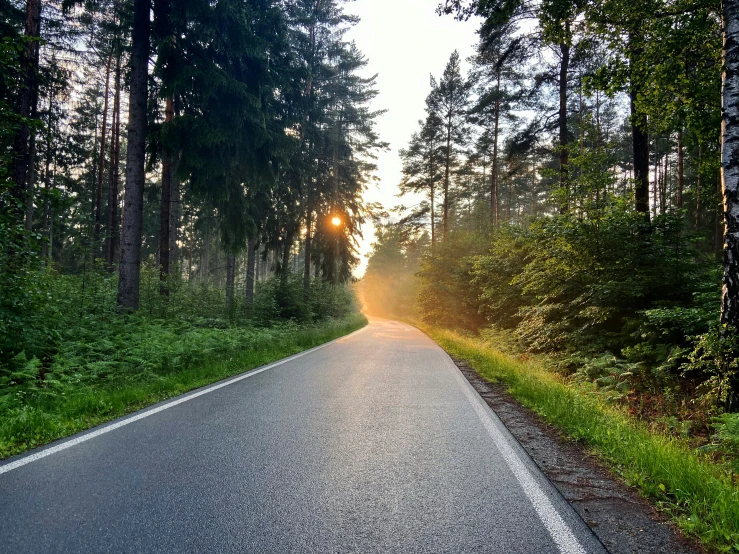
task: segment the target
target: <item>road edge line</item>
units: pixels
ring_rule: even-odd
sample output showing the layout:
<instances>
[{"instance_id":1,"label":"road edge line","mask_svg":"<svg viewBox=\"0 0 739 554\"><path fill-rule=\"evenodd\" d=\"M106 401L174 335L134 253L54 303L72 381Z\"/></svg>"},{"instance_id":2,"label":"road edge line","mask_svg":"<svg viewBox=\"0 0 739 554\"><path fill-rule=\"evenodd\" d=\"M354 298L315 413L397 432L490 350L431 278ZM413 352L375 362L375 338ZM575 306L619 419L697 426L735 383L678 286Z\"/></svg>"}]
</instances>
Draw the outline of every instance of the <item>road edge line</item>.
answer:
<instances>
[{"instance_id":1,"label":"road edge line","mask_svg":"<svg viewBox=\"0 0 739 554\"><path fill-rule=\"evenodd\" d=\"M444 352L449 370L453 373L456 381L463 391L466 397L517 481L534 508L535 511L556 544L561 554L587 554L585 549L547 495L538 483L524 461L511 445L491 417L490 410L487 404L483 405L482 400L448 355Z\"/></svg>"},{"instance_id":2,"label":"road edge line","mask_svg":"<svg viewBox=\"0 0 739 554\"><path fill-rule=\"evenodd\" d=\"M0 464L0 475L4 474L72 447L154 415L181 404L242 381L246 379L305 356L327 347L339 341L353 336L367 329L371 325L370 323L349 334L261 367L250 370L238 375L194 391L173 398L153 408L148 408L113 422L105 424L92 431L85 431L82 435L69 439L62 439L62 442L52 446L44 447L39 451L21 455L21 457L11 462Z\"/></svg>"}]
</instances>

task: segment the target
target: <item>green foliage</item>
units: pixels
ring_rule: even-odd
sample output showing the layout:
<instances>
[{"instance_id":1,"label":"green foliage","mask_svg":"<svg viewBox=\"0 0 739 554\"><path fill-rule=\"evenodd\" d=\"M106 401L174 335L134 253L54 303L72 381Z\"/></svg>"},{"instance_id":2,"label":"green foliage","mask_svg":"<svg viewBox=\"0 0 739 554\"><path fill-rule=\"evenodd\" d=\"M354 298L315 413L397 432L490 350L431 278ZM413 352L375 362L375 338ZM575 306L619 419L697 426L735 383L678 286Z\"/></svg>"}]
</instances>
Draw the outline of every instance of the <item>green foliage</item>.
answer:
<instances>
[{"instance_id":1,"label":"green foliage","mask_svg":"<svg viewBox=\"0 0 739 554\"><path fill-rule=\"evenodd\" d=\"M692 236L684 232L680 215L670 214L657 218L651 227L645 227L643 219L624 203L616 200L610 208L593 219L572 215L539 218L527 229L503 226L488 237L457 233L446 243L439 245L423 259L419 308L424 321L475 329L483 324L480 315L497 326L514 330L517 337L533 351L577 351L596 355L606 351L616 352L630 363L645 362L659 365L672 358L673 374L677 374L680 357L675 358L675 348L688 346L687 336L706 332L715 318L716 274L699 263Z\"/></svg>"},{"instance_id":2,"label":"green foliage","mask_svg":"<svg viewBox=\"0 0 739 554\"><path fill-rule=\"evenodd\" d=\"M521 321L519 311L522 305L522 289L513 279L522 272L527 254L527 245L524 237L519 228L510 226L501 228L492 235L488 252L474 257L470 275L472 284L480 291L479 302L479 311L487 320L505 328L515 327Z\"/></svg>"},{"instance_id":3,"label":"green foliage","mask_svg":"<svg viewBox=\"0 0 739 554\"><path fill-rule=\"evenodd\" d=\"M719 452L729 457L733 462L733 470L739 473L739 414L722 414L716 418L713 425L715 432L713 436L714 441L706 450Z\"/></svg>"},{"instance_id":4,"label":"green foliage","mask_svg":"<svg viewBox=\"0 0 739 554\"><path fill-rule=\"evenodd\" d=\"M737 330L724 325L715 324L709 331L693 338L694 348L688 357L688 362L682 366L686 375L697 375L704 383L703 387L712 398L721 403L726 401L732 379L736 379L739 374L739 359L736 354L739 350L739 334Z\"/></svg>"},{"instance_id":5,"label":"green foliage","mask_svg":"<svg viewBox=\"0 0 739 554\"><path fill-rule=\"evenodd\" d=\"M489 343L437 328L428 328L427 332L452 355L465 361L487 380L504 383L513 396L574 439L582 441L607 463L627 482L655 501L683 530L700 538L708 546L722 552L730 552L739 548L739 490L730 473L701 454L693 451L680 440L652 431L644 424L636 422L621 410L608 405L592 394L588 386L573 386L535 362L522 362L502 353ZM735 416L726 416L717 421L717 440L725 449L737 448L737 420ZM619 390L620 378L606 380L613 394L623 394Z\"/></svg>"},{"instance_id":6,"label":"green foliage","mask_svg":"<svg viewBox=\"0 0 739 554\"><path fill-rule=\"evenodd\" d=\"M540 219L527 231L528 263L513 281L521 287L527 302L521 309L522 322L517 331L536 349L576 349L590 351L622 348L633 343L632 336L625 327L626 319L636 313L656 307L691 307L697 283L711 277L702 275L689 236L682 235L682 219L669 214L657 219L651 228L645 228L638 214L622 204L618 204L600 218L592 220L568 216Z\"/></svg>"},{"instance_id":7,"label":"green foliage","mask_svg":"<svg viewBox=\"0 0 739 554\"><path fill-rule=\"evenodd\" d=\"M470 274L474 264L474 257L484 250L486 244L485 237L462 232L457 232L450 236L448 240L435 245L421 260L421 283L418 299L418 309L423 320L438 325L471 329L479 327L484 322L478 311L478 300L482 290L471 284Z\"/></svg>"},{"instance_id":8,"label":"green foliage","mask_svg":"<svg viewBox=\"0 0 739 554\"><path fill-rule=\"evenodd\" d=\"M304 290L302 276L292 274L285 285L279 278L273 278L258 284L251 316L256 324L274 323L280 321L290 321L303 322L318 321L331 318L343 318L356 309L355 299L349 287L345 285L334 285L320 281L312 281L311 286L307 294Z\"/></svg>"},{"instance_id":9,"label":"green foliage","mask_svg":"<svg viewBox=\"0 0 739 554\"><path fill-rule=\"evenodd\" d=\"M258 287L253 311L247 314L241 307L231 314L224 313L224 289L172 281L168 300L162 299L158 291L158 272L144 267L141 310L135 315L117 315L115 297L118 279L101 270L75 276L41 273L47 291L46 308L38 314L32 312L19 319L22 341L2 343L6 349L0 361L0 457L82 429L157 400L296 352L357 328L364 321L355 311L354 297L349 288L315 283L309 296L304 299L300 282L291 282L288 303L276 278L263 283ZM289 314L301 315L288 320ZM49 333L53 339L44 342Z\"/></svg>"}]
</instances>

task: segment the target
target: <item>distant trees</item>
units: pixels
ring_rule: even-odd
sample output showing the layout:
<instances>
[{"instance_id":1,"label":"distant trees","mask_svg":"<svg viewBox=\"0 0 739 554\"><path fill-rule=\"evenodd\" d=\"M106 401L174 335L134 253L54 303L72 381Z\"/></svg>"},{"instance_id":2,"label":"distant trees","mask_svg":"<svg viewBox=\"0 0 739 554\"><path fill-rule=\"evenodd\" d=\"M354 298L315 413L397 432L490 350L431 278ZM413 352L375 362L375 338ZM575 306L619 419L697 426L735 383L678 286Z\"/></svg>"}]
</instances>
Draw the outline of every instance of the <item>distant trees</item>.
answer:
<instances>
[{"instance_id":1,"label":"distant trees","mask_svg":"<svg viewBox=\"0 0 739 554\"><path fill-rule=\"evenodd\" d=\"M442 237L445 242L448 237L450 226L450 210L452 201L451 190L453 173L458 168L460 151L467 139L466 119L469 100L469 83L462 77L459 54L455 50L452 54L438 83L432 78L431 85L432 89L427 104L427 111L440 121L443 140L442 157L443 171L442 192L443 196L442 217Z\"/></svg>"},{"instance_id":2,"label":"distant trees","mask_svg":"<svg viewBox=\"0 0 739 554\"><path fill-rule=\"evenodd\" d=\"M356 261L354 237L368 212L361 195L373 169L372 152L384 146L373 128L377 114L368 108L375 95L375 79L362 76L367 60L343 35L357 21L343 12L342 0L306 1L249 0L245 2L114 0L75 1L5 0L0 3L0 26L3 30L0 93L2 113L3 181L3 216L25 228L23 237L45 262L64 272L86 272L99 257L110 272L118 268L118 309L135 312L140 303L142 266L157 267L163 298L179 280L213 282L227 291L227 303L233 307L237 290L243 291L245 306L253 301L255 283L277 273L285 287L293 273L303 272L306 292L316 278L337 284L348 280ZM15 238L2 237L3 272L18 258ZM341 226L330 224L338 216Z\"/></svg>"},{"instance_id":3,"label":"distant trees","mask_svg":"<svg viewBox=\"0 0 739 554\"><path fill-rule=\"evenodd\" d=\"M444 244L421 257L418 308L423 316L435 322L478 329L482 313L491 324L509 328L527 347L597 355L606 351L632 367L659 367L669 381L683 375L709 384L730 410L739 409L739 378L736 370L737 258L732 151L737 122L732 120L734 64L733 7L711 0L680 4L659 0L641 2L569 0L527 1L447 0L439 6L439 13L479 18L478 46L465 82L469 95L458 112L455 159L438 179L447 192ZM422 122L403 154L403 188L410 192L426 192L433 181L424 160L429 158L423 136L428 123ZM717 266L723 262L723 304L719 321ZM398 229L418 220L413 212L401 212ZM723 72L724 109L718 104Z\"/></svg>"},{"instance_id":4,"label":"distant trees","mask_svg":"<svg viewBox=\"0 0 739 554\"><path fill-rule=\"evenodd\" d=\"M401 194L416 193L421 193L427 196L429 200L428 208L430 221L431 242L432 247L436 242L436 202L437 188L444 175L445 146L442 121L437 114L430 112L424 121L420 121L421 130L413 135L407 148L400 150L400 155L403 162L403 179L400 184ZM416 211L414 219L425 216L422 209Z\"/></svg>"}]
</instances>

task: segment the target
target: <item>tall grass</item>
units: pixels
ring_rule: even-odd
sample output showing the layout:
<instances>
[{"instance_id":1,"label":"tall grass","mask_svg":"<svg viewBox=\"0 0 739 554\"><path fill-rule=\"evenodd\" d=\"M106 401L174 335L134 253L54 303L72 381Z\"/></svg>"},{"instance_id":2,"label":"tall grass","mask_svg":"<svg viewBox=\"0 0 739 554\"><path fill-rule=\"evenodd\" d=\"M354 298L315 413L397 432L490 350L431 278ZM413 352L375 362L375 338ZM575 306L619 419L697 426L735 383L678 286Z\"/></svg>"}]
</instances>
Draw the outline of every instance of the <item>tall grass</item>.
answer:
<instances>
[{"instance_id":1,"label":"tall grass","mask_svg":"<svg viewBox=\"0 0 739 554\"><path fill-rule=\"evenodd\" d=\"M731 475L675 439L653 432L618 409L604 404L602 400L582 389L566 384L561 378L534 362L523 362L506 355L477 339L446 330L423 328L427 333L452 355L465 361L487 380L505 384L512 395L547 421L589 447L629 484L637 487L643 495L652 499L686 532L698 537L708 547L720 552L739 552L739 488L734 483Z\"/></svg>"},{"instance_id":2,"label":"tall grass","mask_svg":"<svg viewBox=\"0 0 739 554\"><path fill-rule=\"evenodd\" d=\"M17 360L17 370L9 375L12 380L0 389L0 459L88 428L165 399L300 352L345 335L366 325L367 320L357 312L343 318L305 325L286 324L265 328L248 328L200 329L182 325L165 326L162 322L133 318L124 326L100 340L83 340L60 356L50 369L59 373L46 373L39 384L37 360ZM131 345L124 340L116 344L119 337L131 339Z\"/></svg>"}]
</instances>

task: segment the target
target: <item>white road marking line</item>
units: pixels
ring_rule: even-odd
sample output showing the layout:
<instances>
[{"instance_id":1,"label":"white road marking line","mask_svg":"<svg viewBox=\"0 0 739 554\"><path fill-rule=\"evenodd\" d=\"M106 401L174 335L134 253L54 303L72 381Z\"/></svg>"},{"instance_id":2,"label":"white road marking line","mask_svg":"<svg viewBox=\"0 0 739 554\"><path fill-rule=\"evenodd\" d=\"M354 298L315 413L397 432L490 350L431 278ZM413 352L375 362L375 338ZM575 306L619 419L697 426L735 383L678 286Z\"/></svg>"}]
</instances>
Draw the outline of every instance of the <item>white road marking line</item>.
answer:
<instances>
[{"instance_id":1,"label":"white road marking line","mask_svg":"<svg viewBox=\"0 0 739 554\"><path fill-rule=\"evenodd\" d=\"M63 442L54 446L26 456L9 463L0 466L0 475L21 467L67 449L156 414L176 406L259 374L273 368L310 354L326 347L334 343L352 336L368 328L368 325L350 334L281 360L208 387L181 397L114 423L106 425L96 430Z\"/></svg>"},{"instance_id":2,"label":"white road marking line","mask_svg":"<svg viewBox=\"0 0 739 554\"><path fill-rule=\"evenodd\" d=\"M525 464L506 439L491 417L490 413L483 406L466 379L452 361L448 359L451 370L473 408L503 457L507 465L516 478L547 530L559 549L561 554L588 554L537 482Z\"/></svg>"}]
</instances>

